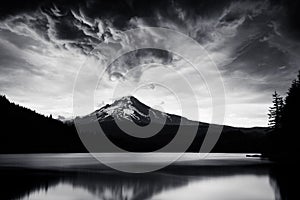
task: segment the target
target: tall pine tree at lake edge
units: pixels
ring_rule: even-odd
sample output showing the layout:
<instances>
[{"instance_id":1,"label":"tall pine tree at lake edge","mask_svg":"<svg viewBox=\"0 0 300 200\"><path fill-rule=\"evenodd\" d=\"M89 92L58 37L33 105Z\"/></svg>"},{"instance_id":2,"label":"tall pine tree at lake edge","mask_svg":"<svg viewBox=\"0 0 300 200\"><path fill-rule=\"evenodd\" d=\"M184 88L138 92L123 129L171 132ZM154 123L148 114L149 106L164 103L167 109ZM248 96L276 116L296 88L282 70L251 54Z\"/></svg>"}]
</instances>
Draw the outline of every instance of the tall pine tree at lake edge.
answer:
<instances>
[{"instance_id":1,"label":"tall pine tree at lake edge","mask_svg":"<svg viewBox=\"0 0 300 200\"><path fill-rule=\"evenodd\" d=\"M270 152L268 156L272 158L283 160L290 159L296 159L299 157L296 153L300 151L300 147L298 143L300 138L299 136L300 132L300 70L298 73L297 79L293 80L292 84L287 93L287 95L283 101L281 96L275 91L273 95L273 106L270 108L268 116L269 116L269 125L272 130L270 134L268 139L270 144L269 149Z\"/></svg>"}]
</instances>

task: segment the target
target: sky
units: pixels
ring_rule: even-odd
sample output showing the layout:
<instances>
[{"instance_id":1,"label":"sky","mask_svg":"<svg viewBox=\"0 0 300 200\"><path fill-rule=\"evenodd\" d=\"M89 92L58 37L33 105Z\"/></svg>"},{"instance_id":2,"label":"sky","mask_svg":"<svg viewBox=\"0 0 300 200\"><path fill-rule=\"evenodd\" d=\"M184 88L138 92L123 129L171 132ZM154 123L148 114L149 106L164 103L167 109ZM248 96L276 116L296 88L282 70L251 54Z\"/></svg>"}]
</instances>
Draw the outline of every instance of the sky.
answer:
<instances>
[{"instance_id":1,"label":"sky","mask_svg":"<svg viewBox=\"0 0 300 200\"><path fill-rule=\"evenodd\" d=\"M205 1L174 1L116 0L105 1L99 0L83 1L75 0L71 1L63 0L59 1L31 0L25 1L3 0L0 10L0 94L5 95L12 101L46 115L52 115L60 119L74 117L73 108L73 91L79 70L93 57L97 59L105 59L105 55L99 51L95 53L94 49L102 44L122 45L126 39L121 32L144 27L160 27L170 29L188 36L199 43L215 64L222 78L226 97L224 124L243 127L268 126L268 109L271 105L272 93L276 90L283 97L300 68L300 23L299 2L290 0L274 1L238 1L234 0L224 1L215 0ZM166 85L171 84L182 97L190 113L181 113L181 106L171 90L158 84L150 84L138 87L133 95L146 104L169 113L180 114L190 119L211 122L211 97L209 88L205 84L210 77L197 77L188 62L183 58L171 52L157 49L141 49L129 53L119 58L106 68L101 82L95 92L95 109L113 101L119 95L114 95L117 86L129 84L137 86L145 80L163 80ZM173 73L175 71L184 75L197 95L197 108L189 105L190 95ZM199 53L199 69L209 71L210 61L203 59L206 55ZM170 42L189 53L194 54L188 45L171 37ZM152 32L140 36L141 41L149 39L149 35L159 38L161 36ZM192 113L196 108L200 114L194 118ZM105 67L100 65L96 67L101 70Z\"/></svg>"}]
</instances>

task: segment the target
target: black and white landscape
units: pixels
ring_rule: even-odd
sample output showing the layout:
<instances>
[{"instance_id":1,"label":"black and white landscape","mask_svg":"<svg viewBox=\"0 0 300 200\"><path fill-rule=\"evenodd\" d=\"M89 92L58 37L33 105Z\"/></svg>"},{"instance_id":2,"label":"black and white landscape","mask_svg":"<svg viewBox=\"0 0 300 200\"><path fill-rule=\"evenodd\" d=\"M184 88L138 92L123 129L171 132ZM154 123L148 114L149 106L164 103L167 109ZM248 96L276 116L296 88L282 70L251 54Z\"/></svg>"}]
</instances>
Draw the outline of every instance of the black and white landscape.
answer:
<instances>
[{"instance_id":1,"label":"black and white landscape","mask_svg":"<svg viewBox=\"0 0 300 200\"><path fill-rule=\"evenodd\" d=\"M299 164L300 62L300 3L295 0L257 0L253 1L231 0L169 0L163 1L149 0L25 0L3 0L0 9L0 168L1 186L0 199L9 200L62 199L111 200L126 199L130 200L201 199L217 200L222 199L257 200L266 199L291 200L299 197L295 180L299 175ZM194 135L191 140L173 143L180 131L184 138ZM108 142L122 150L116 152L104 146ZM175 146L165 151L160 151L169 145ZM99 142L99 134L107 139ZM151 47L138 48L140 44ZM120 57L118 49L124 50Z\"/></svg>"},{"instance_id":2,"label":"black and white landscape","mask_svg":"<svg viewBox=\"0 0 300 200\"><path fill-rule=\"evenodd\" d=\"M180 125L188 127L198 127L197 135L187 151L192 152L199 152L203 140L208 128L209 124L190 120L183 117L162 112L151 108L132 96L126 96L113 102L112 104L108 104L90 114L96 116L98 121L108 138L113 142L124 149L131 152L151 152L160 149L171 141L174 137ZM21 107L10 102L5 97L1 97L1 108L6 114L1 119L4 129L9 131L1 142L1 153L40 153L69 152L74 153L83 152L87 152L80 140L75 127L73 121L68 121L62 122L58 120L38 114L26 108ZM271 130L264 127L244 128L240 128L228 126L224 126L221 136L213 151L216 152L235 152L244 153L263 152L267 150L266 143ZM150 116L153 112L156 119L157 126L160 126L161 118L166 117L166 121L162 129L155 135L149 138L140 138L134 137L123 131L118 126L117 121L120 123L133 123L144 126L150 123ZM14 125L17 120L18 126ZM90 126L87 122L86 127Z\"/></svg>"}]
</instances>

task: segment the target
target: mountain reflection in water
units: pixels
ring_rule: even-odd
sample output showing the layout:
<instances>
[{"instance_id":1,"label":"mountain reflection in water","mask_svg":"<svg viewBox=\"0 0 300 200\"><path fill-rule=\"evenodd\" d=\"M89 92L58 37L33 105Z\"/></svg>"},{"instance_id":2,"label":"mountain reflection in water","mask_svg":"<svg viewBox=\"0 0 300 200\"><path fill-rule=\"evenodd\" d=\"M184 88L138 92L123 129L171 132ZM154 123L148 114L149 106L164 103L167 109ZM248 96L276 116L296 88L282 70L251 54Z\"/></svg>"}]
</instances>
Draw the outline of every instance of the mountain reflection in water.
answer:
<instances>
[{"instance_id":1,"label":"mountain reflection in water","mask_svg":"<svg viewBox=\"0 0 300 200\"><path fill-rule=\"evenodd\" d=\"M124 200L165 199L204 199L208 200L223 199L240 199L271 199L291 199L293 193L292 189L289 185L288 177L282 174L281 169L277 167L263 166L241 166L237 167L229 166L223 166L221 167L184 167L168 168L164 170L152 173L142 174L130 174L118 172L110 170L104 170L100 172L79 171L73 172L44 170L4 169L0 170L2 190L0 195L1 199L20 199L24 200L45 199L77 199L94 200L98 199L105 200Z\"/></svg>"}]
</instances>

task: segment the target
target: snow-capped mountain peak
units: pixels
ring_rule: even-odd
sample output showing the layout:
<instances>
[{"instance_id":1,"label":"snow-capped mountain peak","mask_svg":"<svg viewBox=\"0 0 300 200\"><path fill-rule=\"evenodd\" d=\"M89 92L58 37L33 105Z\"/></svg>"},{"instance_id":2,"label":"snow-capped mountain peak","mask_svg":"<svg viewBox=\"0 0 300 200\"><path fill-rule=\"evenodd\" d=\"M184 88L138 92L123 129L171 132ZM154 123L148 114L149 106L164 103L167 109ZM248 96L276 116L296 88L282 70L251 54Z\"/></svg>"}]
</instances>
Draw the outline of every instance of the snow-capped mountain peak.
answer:
<instances>
[{"instance_id":1,"label":"snow-capped mountain peak","mask_svg":"<svg viewBox=\"0 0 300 200\"><path fill-rule=\"evenodd\" d=\"M98 110L95 111L98 120L100 121L113 119L122 120L128 120L138 122L150 123L150 113L154 115L156 117L160 117L167 116L167 114L150 108L150 107L142 103L134 97L132 96L126 96L116 100L111 104L108 104Z\"/></svg>"}]
</instances>

